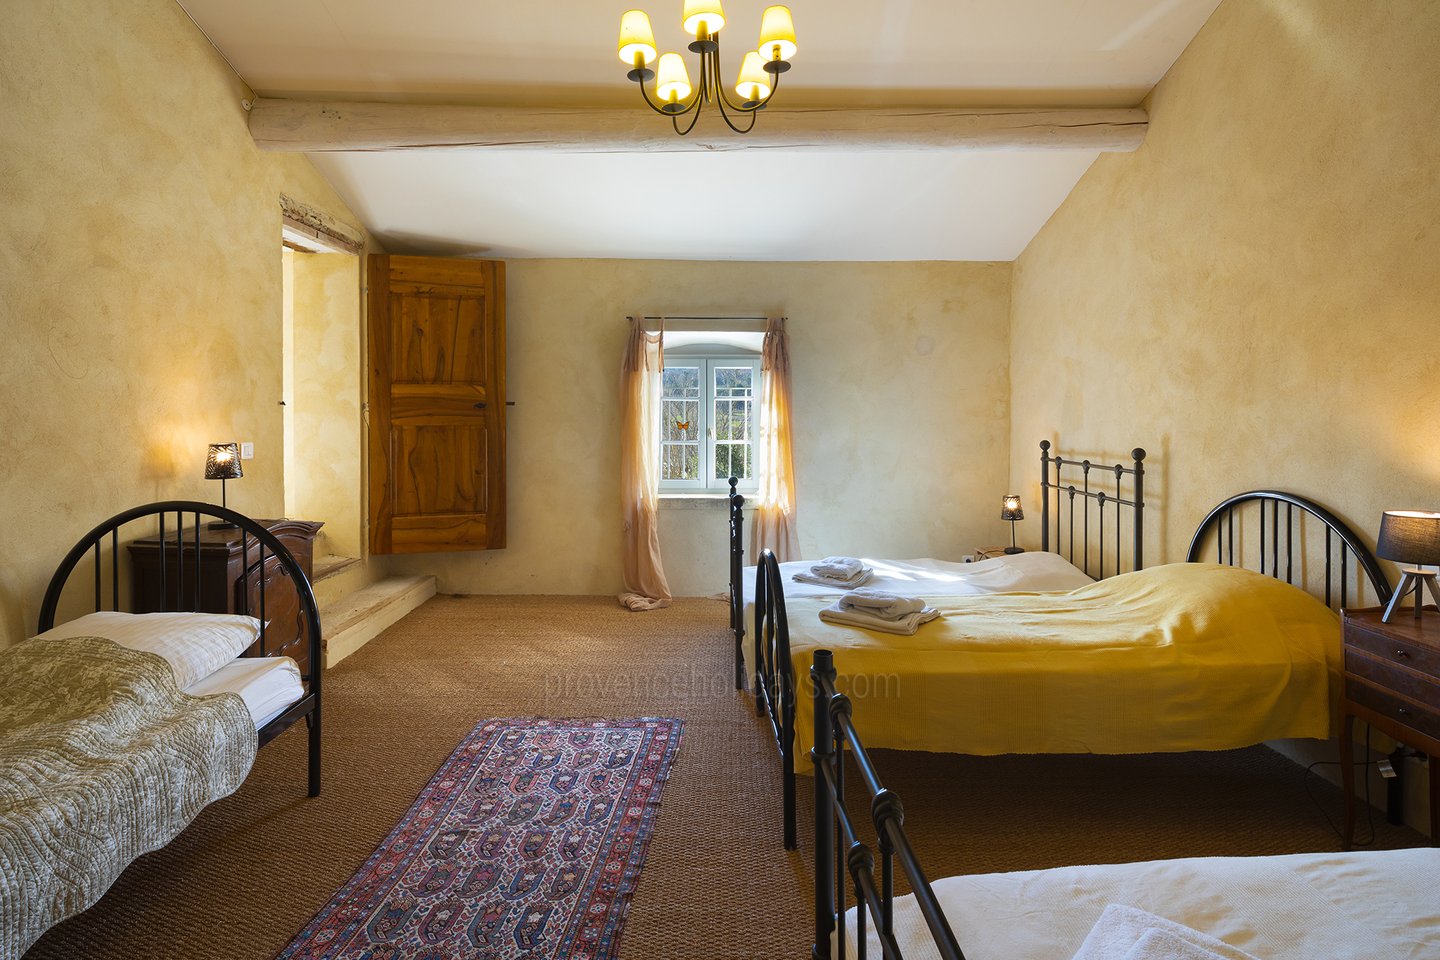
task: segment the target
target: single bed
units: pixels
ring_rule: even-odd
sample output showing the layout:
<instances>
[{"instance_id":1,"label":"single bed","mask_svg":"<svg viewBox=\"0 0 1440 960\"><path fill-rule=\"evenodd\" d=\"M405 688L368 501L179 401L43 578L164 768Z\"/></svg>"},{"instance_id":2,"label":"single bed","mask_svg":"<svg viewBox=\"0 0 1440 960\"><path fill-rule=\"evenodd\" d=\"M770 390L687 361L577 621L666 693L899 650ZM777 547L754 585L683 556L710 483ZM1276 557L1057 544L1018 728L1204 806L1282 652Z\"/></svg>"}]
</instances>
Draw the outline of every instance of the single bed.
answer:
<instances>
[{"instance_id":1,"label":"single bed","mask_svg":"<svg viewBox=\"0 0 1440 960\"><path fill-rule=\"evenodd\" d=\"M309 583L287 548L258 522L225 508L191 501L169 501L130 509L93 528L62 560L46 591L35 637L0 653L5 680L0 686L0 921L0 958L18 957L46 928L93 905L132 859L169 842L208 804L240 787L260 747L303 718L309 728L308 793L319 795L321 639L319 615ZM244 565L234 600L240 613L207 614L200 567L208 561L198 539L201 525L211 519L239 527ZM160 610L127 613L130 578L121 548L132 539L158 535ZM306 670L288 656L254 656L298 639L309 653Z\"/></svg>"},{"instance_id":2,"label":"single bed","mask_svg":"<svg viewBox=\"0 0 1440 960\"><path fill-rule=\"evenodd\" d=\"M236 693L253 713L252 703L262 711L256 716L258 745L263 746L301 719L308 727L308 793L317 797L320 787L322 640L319 613L311 585L285 545L256 520L221 506L192 501L164 501L138 506L103 521L81 538L56 568L42 602L37 632L75 636L74 628L57 622L63 605L72 623L84 609L96 614L121 613L134 598L121 547L130 540L152 536L167 547L159 552L157 590L147 601L158 599L161 612L201 614L214 599L204 596L204 579L196 569L206 558L199 535L202 524L231 524L241 529L242 576L235 587L235 608L259 621L257 641L242 652L240 658L256 662L231 664L217 674L206 671L202 694ZM306 648L308 667L303 672L289 657L264 657L260 652L287 644L296 636ZM75 575L82 567L89 569L85 584ZM187 693L201 694L189 684L181 684ZM117 636L125 627L102 632ZM286 641L278 645L271 640L277 634Z\"/></svg>"},{"instance_id":3,"label":"single bed","mask_svg":"<svg viewBox=\"0 0 1440 960\"><path fill-rule=\"evenodd\" d=\"M1136 753L1228 749L1273 739L1330 737L1339 660L1339 621L1333 609L1369 592L1380 603L1388 599L1391 586L1370 551L1343 521L1313 501L1280 491L1254 491L1229 498L1211 511L1197 529L1185 563L1134 571L1066 592L1009 593L983 597L925 596L944 615L908 638L820 622L824 598L786 599L779 564L763 555L756 584L761 698L780 707L778 733L786 785L783 800L786 841L794 842L794 772L806 770L811 737L808 688L793 681L817 649L844 650L846 667L840 682L847 693L868 703L872 743L889 748L990 755L1005 753ZM1296 584L1313 585L1315 597Z\"/></svg>"},{"instance_id":4,"label":"single bed","mask_svg":"<svg viewBox=\"0 0 1440 960\"><path fill-rule=\"evenodd\" d=\"M828 651L818 651L813 658L814 724L820 735L816 751L815 936L813 956L821 960L871 957L960 960L1072 960L1111 906L1136 910L1183 925L1217 941L1222 956L1246 954L1267 960L1427 960L1440 955L1440 900L1424 879L1440 874L1440 848L1255 857L1197 858L952 877L930 882L906 835L901 801L882 784L855 726L850 699L836 690L834 660ZM848 751L861 775L878 842L875 852L858 840L855 820L845 801L844 765L835 761ZM893 896L897 862L914 892L902 898ZM847 887L860 906L844 911Z\"/></svg>"}]
</instances>

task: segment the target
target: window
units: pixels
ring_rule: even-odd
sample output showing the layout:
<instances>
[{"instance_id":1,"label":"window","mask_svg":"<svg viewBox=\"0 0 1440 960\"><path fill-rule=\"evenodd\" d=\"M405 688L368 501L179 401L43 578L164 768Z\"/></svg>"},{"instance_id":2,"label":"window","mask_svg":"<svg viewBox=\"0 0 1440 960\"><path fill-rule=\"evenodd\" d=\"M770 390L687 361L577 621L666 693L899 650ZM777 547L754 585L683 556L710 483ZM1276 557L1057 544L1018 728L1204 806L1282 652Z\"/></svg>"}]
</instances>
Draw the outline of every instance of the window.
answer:
<instances>
[{"instance_id":1,"label":"window","mask_svg":"<svg viewBox=\"0 0 1440 960\"><path fill-rule=\"evenodd\" d=\"M686 350L667 351L662 378L661 410L660 491L673 493L685 491L728 492L730 476L738 477L740 490L756 490L758 435L757 408L760 384L760 359L757 355L721 356Z\"/></svg>"}]
</instances>

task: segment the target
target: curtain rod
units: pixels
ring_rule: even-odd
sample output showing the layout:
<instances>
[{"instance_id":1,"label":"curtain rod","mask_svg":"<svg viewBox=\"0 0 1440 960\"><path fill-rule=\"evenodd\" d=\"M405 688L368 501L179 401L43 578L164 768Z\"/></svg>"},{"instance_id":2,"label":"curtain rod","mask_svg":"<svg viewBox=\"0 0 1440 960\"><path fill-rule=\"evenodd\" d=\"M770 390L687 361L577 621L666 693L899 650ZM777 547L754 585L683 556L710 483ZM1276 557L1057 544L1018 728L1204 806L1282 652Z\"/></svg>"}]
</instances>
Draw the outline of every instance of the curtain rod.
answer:
<instances>
[{"instance_id":1,"label":"curtain rod","mask_svg":"<svg viewBox=\"0 0 1440 960\"><path fill-rule=\"evenodd\" d=\"M646 321L659 320L669 321L671 320L688 321L723 322L740 320L757 321L768 321L765 315L744 314L742 315L720 316L684 316L674 315L654 316L648 315L641 318Z\"/></svg>"},{"instance_id":2,"label":"curtain rod","mask_svg":"<svg viewBox=\"0 0 1440 960\"><path fill-rule=\"evenodd\" d=\"M765 332L769 320L764 316L751 315L721 317L717 316L646 316L641 318L647 329L655 322L663 322L667 330L674 332L701 332L720 329L739 332Z\"/></svg>"}]
</instances>

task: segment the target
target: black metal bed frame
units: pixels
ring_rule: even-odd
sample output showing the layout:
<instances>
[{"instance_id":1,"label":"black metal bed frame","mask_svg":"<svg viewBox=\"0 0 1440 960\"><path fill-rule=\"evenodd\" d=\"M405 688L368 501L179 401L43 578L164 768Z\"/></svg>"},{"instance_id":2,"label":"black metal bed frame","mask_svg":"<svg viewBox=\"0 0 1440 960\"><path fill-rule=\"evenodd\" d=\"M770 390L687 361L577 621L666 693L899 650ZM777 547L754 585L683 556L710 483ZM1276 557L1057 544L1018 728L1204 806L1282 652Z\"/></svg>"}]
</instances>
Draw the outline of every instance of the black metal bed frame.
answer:
<instances>
[{"instance_id":1,"label":"black metal bed frame","mask_svg":"<svg viewBox=\"0 0 1440 960\"><path fill-rule=\"evenodd\" d=\"M738 479L731 477L728 500L730 628L733 635L735 687L741 691L751 679L757 716L768 716L782 764L784 805L784 848L796 850L794 729L795 685L783 599L783 581L772 553L764 550L756 569L753 677L746 677L743 662L743 645L746 635L743 594L744 547L743 536L745 498L737 492ZM1069 503L1069 561L1075 563L1075 498L1080 496L1083 507L1081 563L1089 575L1090 537L1090 503L1096 502L1100 545L1098 573L1103 578L1104 560L1105 510L1113 505L1117 540L1115 573L1120 573L1120 511L1125 507L1133 508L1134 570L1140 569L1143 558L1143 448L1133 450L1133 466L1098 467L1087 460L1073 460L1049 454L1051 442L1042 440L1042 549L1050 550L1049 530L1052 515L1056 524L1055 553L1062 554L1061 518L1063 503ZM1113 495L1091 487L1089 473L1093 467L1115 477L1116 491ZM1066 467L1081 468L1080 488L1062 481L1061 471ZM1134 477L1131 497L1121 496L1125 476ZM1052 513L1048 491L1055 490L1055 505ZM1054 480L1049 469L1054 464ZM1062 490L1069 496L1062 501Z\"/></svg>"},{"instance_id":2,"label":"black metal bed frame","mask_svg":"<svg viewBox=\"0 0 1440 960\"><path fill-rule=\"evenodd\" d=\"M830 650L816 650L810 673L813 694L815 742L810 754L815 770L815 929L812 956L815 960L846 958L845 883L840 854L850 874L857 903L855 939L858 958L865 960L867 953L866 915L873 920L885 960L902 960L893 925L894 865L897 856L942 960L966 960L903 828L904 810L899 797L883 786L853 723L851 699L835 690L836 672ZM870 797L870 813L882 862L879 887L874 876L874 853L858 837L854 818L846 804L845 761L847 747Z\"/></svg>"},{"instance_id":3,"label":"black metal bed frame","mask_svg":"<svg viewBox=\"0 0 1440 960\"><path fill-rule=\"evenodd\" d=\"M756 627L754 641L756 672L754 695L757 716L768 717L781 757L784 849L796 849L798 845L796 822L796 777L794 756L796 689L789 642L788 623L779 562L769 548L762 550L756 569L755 600Z\"/></svg>"},{"instance_id":4,"label":"black metal bed frame","mask_svg":"<svg viewBox=\"0 0 1440 960\"><path fill-rule=\"evenodd\" d=\"M1094 541L1098 544L1098 569L1094 579L1105 579L1105 519L1107 506L1114 506L1115 574L1120 572L1122 544L1121 508L1132 507L1132 571L1143 570L1144 538L1144 462L1147 451L1137 447L1131 451L1132 465L1127 467L1120 463L1107 466L1093 463L1087 459L1074 460L1050 454L1051 442L1043 439L1039 444L1041 451L1041 550L1050 551L1051 516L1050 491L1054 496L1055 554L1064 555L1061 521L1062 494L1068 496L1069 540L1068 561L1090 576L1090 511L1092 500L1096 505L1098 534ZM1082 497L1082 547L1080 563L1075 559L1075 499ZM1114 493L1091 488L1091 469L1114 477ZM1073 475L1067 485L1062 475L1065 467L1078 468L1081 472L1078 490ZM1130 498L1123 497L1122 488L1125 476L1132 477ZM1052 482L1051 465L1055 468Z\"/></svg>"},{"instance_id":5,"label":"black metal bed frame","mask_svg":"<svg viewBox=\"0 0 1440 960\"><path fill-rule=\"evenodd\" d=\"M905 833L903 807L898 797L883 786L853 723L851 700L836 690L837 673L830 650L816 650L810 670L814 703L815 742L810 754L815 770L815 929L812 956L817 960L846 957L845 880L841 863L842 849L856 901L855 939L857 956L865 960L868 951L867 918L872 922L885 960L904 960L894 933L894 861L898 857L940 957L946 960L964 960L964 954ZM1231 496L1211 510L1198 526L1187 553L1187 562L1200 562L1209 538L1215 538L1215 562L1243 566L1243 550L1237 553L1237 527L1244 527L1240 509L1254 503L1259 509L1258 571L1279 580L1283 566L1285 582L1295 584L1296 562L1304 563L1304 523L1311 516L1325 526L1324 589L1326 605L1347 605L1351 555L1382 604L1392 595L1388 579L1371 552L1347 524L1321 505L1301 496L1277 490L1257 490ZM878 887L874 873L875 854L857 836L854 818L846 804L844 760L847 750L865 782L881 860L881 874ZM1332 588L1337 570L1333 557L1339 544L1338 591ZM782 597L779 623L784 627Z\"/></svg>"},{"instance_id":6,"label":"black metal bed frame","mask_svg":"<svg viewBox=\"0 0 1440 960\"><path fill-rule=\"evenodd\" d=\"M735 685L737 690L743 689L746 681L744 674L742 645L744 636L743 586L742 581L744 561L743 528L743 507L746 499L737 492L738 478L732 476L729 480L730 492L728 497L729 551L729 590L730 624L734 639L734 663Z\"/></svg>"},{"instance_id":7,"label":"black metal bed frame","mask_svg":"<svg viewBox=\"0 0 1440 960\"><path fill-rule=\"evenodd\" d=\"M1211 510L1198 526L1187 551L1186 562L1201 562L1206 542L1213 536L1215 547L1215 562L1237 566L1237 527L1243 540L1245 506L1256 504L1259 512L1258 572L1266 573L1268 544L1269 575L1278 580L1281 575L1281 556L1284 552L1284 581L1293 584L1298 560L1302 575L1305 563L1305 519L1312 516L1324 525L1324 601L1327 606L1343 608L1349 606L1350 556L1354 556L1357 570L1365 574L1381 606L1390 600L1392 590L1387 577L1372 553L1346 523L1320 504L1299 495L1277 490L1253 490L1229 497ZM1339 547L1338 577L1333 559L1337 542ZM1267 514L1270 522L1267 535ZM1297 554L1297 540L1301 548Z\"/></svg>"},{"instance_id":8,"label":"black metal bed frame","mask_svg":"<svg viewBox=\"0 0 1440 960\"><path fill-rule=\"evenodd\" d=\"M1259 572L1281 578L1280 537L1286 538L1284 574L1287 583L1294 583L1296 545L1305 542L1301 532L1306 516L1315 517L1325 528L1325 602L1332 607L1349 603L1350 556L1366 575L1380 605L1388 601L1392 592L1388 579L1369 549L1348 525L1323 506L1296 494L1262 489L1232 496L1211 510L1197 528L1185 560L1200 563L1203 548L1212 533L1224 543L1217 543L1218 562L1243 563L1244 557L1236 551L1236 531L1241 528L1240 508L1251 503L1259 503L1261 536ZM796 849L794 733L796 690L781 572L772 551L763 550L756 568L754 653L756 670L754 694L757 714L769 717L781 759L785 849ZM743 606L737 609L732 592L732 615L738 659L743 635ZM732 584L739 585L739 569L732 549ZM1337 568L1334 553L1339 543L1338 590L1331 590ZM1137 494L1135 501L1137 519L1144 502ZM1136 450L1136 467L1143 459L1143 451ZM1282 532L1280 517L1282 505L1285 513ZM739 510L732 494L732 513Z\"/></svg>"},{"instance_id":9,"label":"black metal bed frame","mask_svg":"<svg viewBox=\"0 0 1440 960\"><path fill-rule=\"evenodd\" d=\"M247 516L224 507L193 501L162 501L125 510L98 525L78 541L61 562L48 585L39 615L38 632L52 628L64 590L76 566L89 554L94 554L94 607L97 612L105 608L102 543L109 539L109 589L111 610L121 611L120 562L121 526L151 517L158 521L158 538L163 545L169 536L175 547L174 582L169 579L170 568L164 547L159 552L160 597L166 610L200 612L200 518L211 517L237 525L241 531L241 556L247 561L242 568L242 612L259 619L262 645L268 625L265 607L265 565L268 559L276 559L295 589L299 604L300 625L306 632L309 650L309 672L302 675L306 694L258 730L259 746L266 744L303 717L308 725L308 796L319 796L321 781L321 679L323 668L320 618L311 586L288 549L274 535ZM186 598L185 515L194 517L194 569L190 573L190 596ZM258 590L258 610L249 610L250 577L254 576ZM257 560L249 564L250 538L256 540ZM167 530L167 514L174 514L173 537Z\"/></svg>"}]
</instances>

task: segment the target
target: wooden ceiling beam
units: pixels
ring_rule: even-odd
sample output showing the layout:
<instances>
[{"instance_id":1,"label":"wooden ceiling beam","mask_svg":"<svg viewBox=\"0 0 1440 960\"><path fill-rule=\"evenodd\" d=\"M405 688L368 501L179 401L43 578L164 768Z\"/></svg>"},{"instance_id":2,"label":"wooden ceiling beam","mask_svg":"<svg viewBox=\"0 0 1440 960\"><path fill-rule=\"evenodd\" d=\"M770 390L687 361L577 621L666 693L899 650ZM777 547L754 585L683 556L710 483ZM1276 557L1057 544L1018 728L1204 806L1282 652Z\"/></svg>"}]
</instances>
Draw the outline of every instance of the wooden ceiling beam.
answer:
<instances>
[{"instance_id":1,"label":"wooden ceiling beam","mask_svg":"<svg viewBox=\"0 0 1440 960\"><path fill-rule=\"evenodd\" d=\"M585 153L696 152L772 148L862 152L976 149L1085 149L1107 151L1134 151L1144 139L1149 118L1142 108L1029 109L1025 108L767 108L750 134L740 137L726 128L718 117L707 117L686 137L677 136L669 123L640 104L626 109L520 108L259 98L252 104L248 128L261 150L298 152L379 151L437 148L494 149L552 149Z\"/></svg>"}]
</instances>

